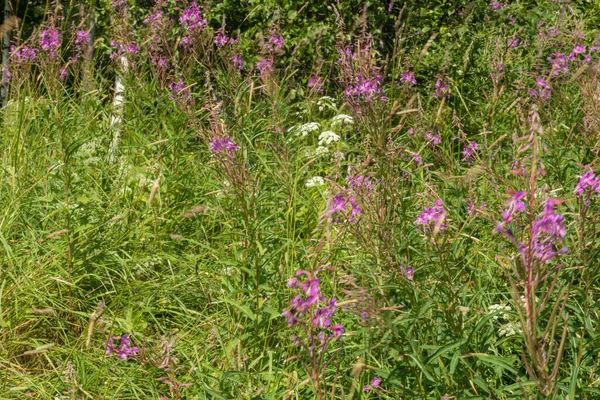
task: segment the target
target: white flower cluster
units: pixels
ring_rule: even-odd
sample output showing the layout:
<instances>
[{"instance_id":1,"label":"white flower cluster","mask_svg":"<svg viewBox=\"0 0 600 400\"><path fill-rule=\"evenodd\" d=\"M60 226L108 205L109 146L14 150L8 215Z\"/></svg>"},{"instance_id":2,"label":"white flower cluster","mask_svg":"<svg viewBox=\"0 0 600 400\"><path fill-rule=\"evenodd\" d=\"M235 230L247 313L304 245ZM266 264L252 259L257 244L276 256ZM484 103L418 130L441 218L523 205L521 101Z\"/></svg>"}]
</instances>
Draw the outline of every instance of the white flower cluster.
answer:
<instances>
[{"instance_id":1,"label":"white flower cluster","mask_svg":"<svg viewBox=\"0 0 600 400\"><path fill-rule=\"evenodd\" d=\"M316 122L312 122L301 125L299 128L296 129L296 136L306 137L309 133L316 131L320 128L320 124Z\"/></svg>"},{"instance_id":2,"label":"white flower cluster","mask_svg":"<svg viewBox=\"0 0 600 400\"><path fill-rule=\"evenodd\" d=\"M318 109L322 112L325 108L331 109L331 110L335 111L337 110L337 106L335 102L335 99L329 96L322 96L317 102Z\"/></svg>"},{"instance_id":3,"label":"white flower cluster","mask_svg":"<svg viewBox=\"0 0 600 400\"><path fill-rule=\"evenodd\" d=\"M351 116L343 114L339 114L335 116L334 116L331 121L331 126L333 127L346 125L350 125L354 124L354 120Z\"/></svg>"},{"instance_id":4,"label":"white flower cluster","mask_svg":"<svg viewBox=\"0 0 600 400\"><path fill-rule=\"evenodd\" d=\"M501 326L498 331L499 336L511 336L516 334L517 333L512 323L508 323Z\"/></svg>"},{"instance_id":5,"label":"white flower cluster","mask_svg":"<svg viewBox=\"0 0 600 400\"><path fill-rule=\"evenodd\" d=\"M305 185L307 188L321 186L325 184L324 179L320 176L315 176L307 180Z\"/></svg>"},{"instance_id":6,"label":"white flower cluster","mask_svg":"<svg viewBox=\"0 0 600 400\"><path fill-rule=\"evenodd\" d=\"M318 146L315 150L316 157L317 156L319 156L324 155L329 153L329 149L326 147L322 146Z\"/></svg>"},{"instance_id":7,"label":"white flower cluster","mask_svg":"<svg viewBox=\"0 0 600 400\"><path fill-rule=\"evenodd\" d=\"M319 136L319 146L329 145L330 144L339 141L340 138L341 137L332 131L323 131Z\"/></svg>"},{"instance_id":8,"label":"white flower cluster","mask_svg":"<svg viewBox=\"0 0 600 400\"><path fill-rule=\"evenodd\" d=\"M509 319L509 314L506 312L511 311L511 307L507 305L499 304L492 304L494 305L490 305L488 309L490 314L497 314L493 316L493 320L498 320L500 318L505 319Z\"/></svg>"}]
</instances>

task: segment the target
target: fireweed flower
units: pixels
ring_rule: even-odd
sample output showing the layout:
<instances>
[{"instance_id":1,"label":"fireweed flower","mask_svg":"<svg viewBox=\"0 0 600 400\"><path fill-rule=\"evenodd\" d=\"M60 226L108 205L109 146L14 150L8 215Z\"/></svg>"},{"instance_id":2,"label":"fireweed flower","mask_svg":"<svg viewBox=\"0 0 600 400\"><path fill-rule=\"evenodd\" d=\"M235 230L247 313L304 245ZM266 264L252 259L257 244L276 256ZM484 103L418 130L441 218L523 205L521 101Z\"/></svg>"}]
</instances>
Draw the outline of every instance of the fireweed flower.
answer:
<instances>
[{"instance_id":1,"label":"fireweed flower","mask_svg":"<svg viewBox=\"0 0 600 400\"><path fill-rule=\"evenodd\" d=\"M518 37L511 37L513 38L509 38L507 42L507 47L510 48L516 48L519 46L520 40Z\"/></svg>"},{"instance_id":2,"label":"fireweed flower","mask_svg":"<svg viewBox=\"0 0 600 400\"><path fill-rule=\"evenodd\" d=\"M423 227L425 233L429 232L432 225L440 231L446 229L446 225L443 224L446 214L441 200L435 200L433 206L429 208L425 208L417 218L414 223Z\"/></svg>"},{"instance_id":3,"label":"fireweed flower","mask_svg":"<svg viewBox=\"0 0 600 400\"><path fill-rule=\"evenodd\" d=\"M283 36L278 36L272 31L270 36L267 42L265 43L264 48L269 51L271 52L275 50L275 49L282 50L283 48L284 40Z\"/></svg>"},{"instance_id":4,"label":"fireweed flower","mask_svg":"<svg viewBox=\"0 0 600 400\"><path fill-rule=\"evenodd\" d=\"M224 34L220 32L215 35L214 42L217 47L222 48L228 45L230 45L234 44L238 42L238 40L231 38L228 37Z\"/></svg>"},{"instance_id":5,"label":"fireweed flower","mask_svg":"<svg viewBox=\"0 0 600 400\"><path fill-rule=\"evenodd\" d=\"M409 87L411 87L417 84L417 83L414 72L410 71L409 71L402 73L401 78L402 82Z\"/></svg>"},{"instance_id":6,"label":"fireweed flower","mask_svg":"<svg viewBox=\"0 0 600 400\"><path fill-rule=\"evenodd\" d=\"M78 30L76 34L76 38L75 43L78 44L85 44L89 43L91 39L90 34L86 31L82 30Z\"/></svg>"},{"instance_id":7,"label":"fireweed flower","mask_svg":"<svg viewBox=\"0 0 600 400\"><path fill-rule=\"evenodd\" d=\"M108 340L106 347L106 355L111 356L116 353L118 360L127 360L127 358L135 354L139 351L138 347L131 346L131 339L127 334L123 334L120 338L116 338L111 335ZM116 340L120 341L119 346L115 346L114 342Z\"/></svg>"},{"instance_id":8,"label":"fireweed flower","mask_svg":"<svg viewBox=\"0 0 600 400\"><path fill-rule=\"evenodd\" d=\"M414 271L413 267L409 266L408 265L405 269L404 266L400 266L401 271L403 271L407 280L413 280L414 276Z\"/></svg>"},{"instance_id":9,"label":"fireweed flower","mask_svg":"<svg viewBox=\"0 0 600 400\"><path fill-rule=\"evenodd\" d=\"M351 222L364 211L359 207L356 197L343 194L337 194L332 198L330 199L329 204L327 211L327 214L333 216L337 216L341 215L346 216L347 220Z\"/></svg>"},{"instance_id":10,"label":"fireweed flower","mask_svg":"<svg viewBox=\"0 0 600 400\"><path fill-rule=\"evenodd\" d=\"M576 47L575 45L569 56L569 60L573 61L574 60L576 59L579 54L584 54L586 51L586 46L584 45L577 45Z\"/></svg>"},{"instance_id":11,"label":"fireweed flower","mask_svg":"<svg viewBox=\"0 0 600 400\"><path fill-rule=\"evenodd\" d=\"M225 154L229 156L233 156L234 152L239 148L233 141L230 137L220 138L215 137L210 141L209 147L211 151L216 154Z\"/></svg>"},{"instance_id":12,"label":"fireweed flower","mask_svg":"<svg viewBox=\"0 0 600 400\"><path fill-rule=\"evenodd\" d=\"M344 92L344 96L350 99L367 101L371 101L377 99L381 99L381 94L383 94L383 90L379 87L382 80L382 76L375 73L373 78L363 77L361 73L358 73L354 79L354 84L348 85Z\"/></svg>"},{"instance_id":13,"label":"fireweed flower","mask_svg":"<svg viewBox=\"0 0 600 400\"><path fill-rule=\"evenodd\" d=\"M464 161L471 163L472 159L475 154L479 149L479 147L476 141L470 141L467 146L464 147L463 152L462 151Z\"/></svg>"},{"instance_id":14,"label":"fireweed flower","mask_svg":"<svg viewBox=\"0 0 600 400\"><path fill-rule=\"evenodd\" d=\"M18 49L13 45L10 50L11 52L11 59L18 64L29 64L33 62L37 57L37 51L33 48L25 45Z\"/></svg>"},{"instance_id":15,"label":"fireweed flower","mask_svg":"<svg viewBox=\"0 0 600 400\"><path fill-rule=\"evenodd\" d=\"M434 86L435 90L433 94L432 92L432 97L439 98L445 97L450 98L449 87L444 81L441 77L438 77Z\"/></svg>"},{"instance_id":16,"label":"fireweed flower","mask_svg":"<svg viewBox=\"0 0 600 400\"><path fill-rule=\"evenodd\" d=\"M369 177L361 176L348 176L346 180L348 187L354 190L365 190L370 193L373 189L372 184Z\"/></svg>"},{"instance_id":17,"label":"fireweed flower","mask_svg":"<svg viewBox=\"0 0 600 400\"><path fill-rule=\"evenodd\" d=\"M191 2L188 8L185 9L181 14L179 20L180 24L184 27L189 34L194 34L201 33L206 28L207 24L206 20L202 17L202 13L198 6L196 2Z\"/></svg>"},{"instance_id":18,"label":"fireweed flower","mask_svg":"<svg viewBox=\"0 0 600 400\"><path fill-rule=\"evenodd\" d=\"M49 28L42 31L40 37L40 45L41 49L49 53L50 58L54 59L58 58L58 54L57 50L61 47L61 38L60 34L57 29Z\"/></svg>"},{"instance_id":19,"label":"fireweed flower","mask_svg":"<svg viewBox=\"0 0 600 400\"><path fill-rule=\"evenodd\" d=\"M582 174L574 192L575 196L581 196L585 192L588 187L595 191L600 195L600 179L597 178L593 172L587 172Z\"/></svg>"},{"instance_id":20,"label":"fireweed flower","mask_svg":"<svg viewBox=\"0 0 600 400\"><path fill-rule=\"evenodd\" d=\"M556 255L565 253L569 250L566 247L558 249L563 240L566 236L566 228L564 224L564 216L554 213L554 206L562 203L562 200L552 199L547 199L543 212L539 214L533 224L532 233L533 237L532 244L532 256L544 263L549 263L554 259Z\"/></svg>"},{"instance_id":21,"label":"fireweed flower","mask_svg":"<svg viewBox=\"0 0 600 400\"><path fill-rule=\"evenodd\" d=\"M260 75L266 75L273 71L273 65L272 61L268 58L262 58L260 59L259 59L256 65L257 70L259 71Z\"/></svg>"},{"instance_id":22,"label":"fireweed flower","mask_svg":"<svg viewBox=\"0 0 600 400\"><path fill-rule=\"evenodd\" d=\"M411 158L411 160L415 162L418 166L422 166L423 164L422 157L417 153L412 153Z\"/></svg>"},{"instance_id":23,"label":"fireweed flower","mask_svg":"<svg viewBox=\"0 0 600 400\"><path fill-rule=\"evenodd\" d=\"M426 133L425 132L425 137L426 141L431 142L435 145L437 145L441 144L441 136L438 134L434 134L434 133L430 131Z\"/></svg>"},{"instance_id":24,"label":"fireweed flower","mask_svg":"<svg viewBox=\"0 0 600 400\"><path fill-rule=\"evenodd\" d=\"M489 4L490 9L492 9L492 11L497 11L501 9L503 9L507 7L507 5L498 1L491 1Z\"/></svg>"},{"instance_id":25,"label":"fireweed flower","mask_svg":"<svg viewBox=\"0 0 600 400\"><path fill-rule=\"evenodd\" d=\"M565 73L569 71L568 62L568 57L560 52L551 54L548 58L548 61L551 62L552 66L553 75L556 76Z\"/></svg>"},{"instance_id":26,"label":"fireweed flower","mask_svg":"<svg viewBox=\"0 0 600 400\"><path fill-rule=\"evenodd\" d=\"M336 314L338 309L336 298L331 298L328 302L325 296L321 293L320 286L320 280L315 273L311 273L303 270L299 270L294 277L288 280L287 287L299 289L301 293L296 296L289 304L289 309L281 314L287 320L289 328L298 324L307 330L307 333L317 333L316 338L322 342L328 341L332 338L340 339L343 333L343 326L332 323L332 317ZM302 344L302 340L296 337L294 341L298 344ZM306 275L304 283L299 278ZM307 337L310 342L315 337Z\"/></svg>"},{"instance_id":27,"label":"fireweed flower","mask_svg":"<svg viewBox=\"0 0 600 400\"><path fill-rule=\"evenodd\" d=\"M239 71L243 70L243 60L240 55L235 55L231 57L231 60L233 64Z\"/></svg>"},{"instance_id":28,"label":"fireweed flower","mask_svg":"<svg viewBox=\"0 0 600 400\"><path fill-rule=\"evenodd\" d=\"M370 385L366 385L363 387L363 391L369 391L377 389L379 389L382 381L382 378L378 377L374 377L372 380Z\"/></svg>"},{"instance_id":29,"label":"fireweed flower","mask_svg":"<svg viewBox=\"0 0 600 400\"><path fill-rule=\"evenodd\" d=\"M542 78L536 78L536 88L528 90L528 93L534 98L538 98L544 101L548 100L551 95L551 88L547 82Z\"/></svg>"},{"instance_id":30,"label":"fireweed flower","mask_svg":"<svg viewBox=\"0 0 600 400\"><path fill-rule=\"evenodd\" d=\"M190 91L186 86L183 79L179 79L176 83L175 81L171 82L169 86L170 91L169 98L173 100L179 100L185 103L190 103L192 99Z\"/></svg>"},{"instance_id":31,"label":"fireweed flower","mask_svg":"<svg viewBox=\"0 0 600 400\"><path fill-rule=\"evenodd\" d=\"M60 69L59 74L59 80L62 82L64 82L68 76L69 74L69 72L68 67L64 66Z\"/></svg>"},{"instance_id":32,"label":"fireweed flower","mask_svg":"<svg viewBox=\"0 0 600 400\"><path fill-rule=\"evenodd\" d=\"M518 212L523 212L526 210L526 206L523 200L525 197L526 193L521 191L519 192L514 192L512 196L508 202L508 208L501 213L502 218L505 223L512 222L514 215Z\"/></svg>"},{"instance_id":33,"label":"fireweed flower","mask_svg":"<svg viewBox=\"0 0 600 400\"><path fill-rule=\"evenodd\" d=\"M308 88L313 90L317 92L318 93L322 93L323 91L323 79L320 77L316 75L311 75L307 85Z\"/></svg>"}]
</instances>

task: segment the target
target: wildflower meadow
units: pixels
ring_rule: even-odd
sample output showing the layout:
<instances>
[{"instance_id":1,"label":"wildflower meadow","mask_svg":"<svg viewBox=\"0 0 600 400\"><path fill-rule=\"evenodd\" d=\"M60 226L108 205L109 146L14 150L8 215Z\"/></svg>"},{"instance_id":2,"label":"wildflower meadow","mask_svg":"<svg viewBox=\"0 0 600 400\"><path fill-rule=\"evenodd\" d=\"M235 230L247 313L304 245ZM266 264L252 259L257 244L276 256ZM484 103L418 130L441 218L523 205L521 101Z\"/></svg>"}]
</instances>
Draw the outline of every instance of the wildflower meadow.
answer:
<instances>
[{"instance_id":1,"label":"wildflower meadow","mask_svg":"<svg viewBox=\"0 0 600 400\"><path fill-rule=\"evenodd\" d=\"M157 399L338 400L381 399L600 399L600 141L600 2L593 0L386 0L382 1L194 0L4 0L0 122L0 399Z\"/></svg>"}]
</instances>

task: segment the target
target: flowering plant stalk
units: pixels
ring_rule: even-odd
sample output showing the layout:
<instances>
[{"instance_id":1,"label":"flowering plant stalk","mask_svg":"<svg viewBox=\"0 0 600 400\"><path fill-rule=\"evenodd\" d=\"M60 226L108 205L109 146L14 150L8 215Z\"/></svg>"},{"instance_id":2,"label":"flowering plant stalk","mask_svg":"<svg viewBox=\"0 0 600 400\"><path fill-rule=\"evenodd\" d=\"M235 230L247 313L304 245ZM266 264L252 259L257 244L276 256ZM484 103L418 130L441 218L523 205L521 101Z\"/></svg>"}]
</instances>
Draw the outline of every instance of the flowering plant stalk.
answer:
<instances>
[{"instance_id":1,"label":"flowering plant stalk","mask_svg":"<svg viewBox=\"0 0 600 400\"><path fill-rule=\"evenodd\" d=\"M540 151L539 136L544 133L539 116L534 108L530 116L531 124L531 134L524 139L528 142L520 150L533 149L529 179L529 192L512 192L507 209L502 212L502 221L496 225L496 230L508 238L517 248L519 255L510 261L498 258L509 279L514 305L519 314L525 347L522 351L522 357L529 376L535 382L540 393L550 399L555 395L558 388L559 369L563 354L568 329L566 307L570 285L563 285L559 279L564 263L555 261L569 250L561 245L567 234L563 216L556 213L555 208L563 201L550 198L544 199L542 212L538 213L539 203L535 200L536 188L536 178L539 172L539 157ZM517 235L512 231L517 222L523 223L521 235ZM557 331L561 322L564 326L560 339L556 340ZM524 218L519 218L519 214L523 214Z\"/></svg>"},{"instance_id":2,"label":"flowering plant stalk","mask_svg":"<svg viewBox=\"0 0 600 400\"><path fill-rule=\"evenodd\" d=\"M291 337L292 342L301 350L301 354L290 357L286 361L298 359L304 368L312 385L314 393L318 399L325 399L325 388L324 376L327 368L342 349L337 349L331 355L327 350L332 341L341 339L344 330L342 325L332 323L332 318L338 310L337 298L332 298L328 301L320 289L320 279L316 276L319 271L313 273L303 270L299 270L294 277L288 281L288 287L297 289L301 291L290 303L290 308L281 315L287 319L288 327L299 326L303 334L302 337L296 336ZM306 275L306 279L303 283L298 278Z\"/></svg>"}]
</instances>

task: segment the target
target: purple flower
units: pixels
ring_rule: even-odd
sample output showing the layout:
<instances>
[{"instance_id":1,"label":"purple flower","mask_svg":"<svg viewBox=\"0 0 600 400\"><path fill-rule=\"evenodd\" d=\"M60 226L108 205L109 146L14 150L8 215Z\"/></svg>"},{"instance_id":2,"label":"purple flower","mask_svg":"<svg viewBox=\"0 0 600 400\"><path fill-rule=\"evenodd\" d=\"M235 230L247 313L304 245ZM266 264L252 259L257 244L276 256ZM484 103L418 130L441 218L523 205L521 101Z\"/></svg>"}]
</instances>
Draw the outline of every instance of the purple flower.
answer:
<instances>
[{"instance_id":1,"label":"purple flower","mask_svg":"<svg viewBox=\"0 0 600 400\"><path fill-rule=\"evenodd\" d=\"M227 155L232 156L235 151L239 148L233 141L230 137L220 138L215 137L211 141L209 145L210 149L216 154L223 153Z\"/></svg>"},{"instance_id":2,"label":"purple flower","mask_svg":"<svg viewBox=\"0 0 600 400\"><path fill-rule=\"evenodd\" d=\"M536 78L536 89L531 89L527 92L534 98L539 98L544 101L547 101L551 96L551 88L547 82L542 78Z\"/></svg>"},{"instance_id":3,"label":"purple flower","mask_svg":"<svg viewBox=\"0 0 600 400\"><path fill-rule=\"evenodd\" d=\"M348 176L346 179L348 186L349 187L354 190L361 190L365 189L368 193L372 192L373 187L369 178L364 176L358 176L356 177L352 176Z\"/></svg>"},{"instance_id":4,"label":"purple flower","mask_svg":"<svg viewBox=\"0 0 600 400\"><path fill-rule=\"evenodd\" d=\"M359 72L354 78L354 83L347 86L344 92L344 96L350 99L357 100L370 101L377 98L384 92L380 87L380 83L383 78L375 73L373 78L364 78Z\"/></svg>"},{"instance_id":5,"label":"purple flower","mask_svg":"<svg viewBox=\"0 0 600 400\"><path fill-rule=\"evenodd\" d=\"M413 280L414 276L414 269L410 266L406 268L406 278L409 280Z\"/></svg>"},{"instance_id":6,"label":"purple flower","mask_svg":"<svg viewBox=\"0 0 600 400\"><path fill-rule=\"evenodd\" d=\"M326 298L322 294L320 290L320 281L316 274L301 270L296 273L296 277L291 278L288 282L289 287L301 289L303 293L296 296L289 304L290 308L282 313L282 316L287 319L288 326L291 327L301 322L303 317L308 314L310 317L310 324L319 330L317 337L320 341L325 341L331 337L338 339L343 335L343 327L340 325L332 325L331 318L338 312L337 299L332 298L327 302ZM307 275L305 282L298 281L298 277ZM297 339L297 344L301 344L300 339ZM302 324L304 328L307 328L306 324Z\"/></svg>"},{"instance_id":7,"label":"purple flower","mask_svg":"<svg viewBox=\"0 0 600 400\"><path fill-rule=\"evenodd\" d=\"M520 40L518 37L511 37L513 38L509 38L507 42L507 47L510 48L516 48L519 46Z\"/></svg>"},{"instance_id":8,"label":"purple flower","mask_svg":"<svg viewBox=\"0 0 600 400\"><path fill-rule=\"evenodd\" d=\"M334 338L341 338L343 334L344 330L343 326L338 324L331 326L331 330Z\"/></svg>"},{"instance_id":9,"label":"purple flower","mask_svg":"<svg viewBox=\"0 0 600 400\"><path fill-rule=\"evenodd\" d=\"M477 151L478 151L479 147L476 141L470 141L467 146L464 147L463 152L463 159L467 162L471 162L473 157Z\"/></svg>"},{"instance_id":10,"label":"purple flower","mask_svg":"<svg viewBox=\"0 0 600 400\"><path fill-rule=\"evenodd\" d=\"M552 261L556 255L566 253L569 249L563 248L556 250L557 245L562 242L566 235L566 228L564 224L564 216L554 213L554 206L563 202L561 200L551 199L547 199L543 212L539 214L537 219L534 221L532 231L533 233L532 248L533 257L539 259L541 262L548 263Z\"/></svg>"},{"instance_id":11,"label":"purple flower","mask_svg":"<svg viewBox=\"0 0 600 400\"><path fill-rule=\"evenodd\" d=\"M136 42L130 42L127 46L127 52L130 54L138 54L140 50L135 43Z\"/></svg>"},{"instance_id":12,"label":"purple flower","mask_svg":"<svg viewBox=\"0 0 600 400\"><path fill-rule=\"evenodd\" d=\"M283 48L284 40L283 36L281 36L271 35L269 39L269 43L273 44L272 45L280 50Z\"/></svg>"},{"instance_id":13,"label":"purple flower","mask_svg":"<svg viewBox=\"0 0 600 400\"><path fill-rule=\"evenodd\" d=\"M351 207L350 214L347 219L352 222L356 217L362 213L362 211L359 207L357 202L356 201L355 197L351 197L350 199L350 203Z\"/></svg>"},{"instance_id":14,"label":"purple flower","mask_svg":"<svg viewBox=\"0 0 600 400\"><path fill-rule=\"evenodd\" d=\"M18 49L13 45L10 50L11 50L11 58L18 64L27 64L31 63L35 60L37 56L37 52L35 49L25 45L19 49Z\"/></svg>"},{"instance_id":15,"label":"purple flower","mask_svg":"<svg viewBox=\"0 0 600 400\"><path fill-rule=\"evenodd\" d=\"M231 59L232 63L237 66L237 69L241 71L244 67L243 66L243 59L238 55L233 55Z\"/></svg>"},{"instance_id":16,"label":"purple flower","mask_svg":"<svg viewBox=\"0 0 600 400\"><path fill-rule=\"evenodd\" d=\"M178 83L174 81L170 83L169 88L171 92L169 98L173 100L178 99L185 103L190 103L192 99L190 91L186 86L183 79L179 79Z\"/></svg>"},{"instance_id":17,"label":"purple flower","mask_svg":"<svg viewBox=\"0 0 600 400\"><path fill-rule=\"evenodd\" d=\"M323 90L323 82L322 78L316 75L311 75L307 86L312 89L316 91L317 93L321 93Z\"/></svg>"},{"instance_id":18,"label":"purple flower","mask_svg":"<svg viewBox=\"0 0 600 400\"><path fill-rule=\"evenodd\" d=\"M108 340L106 347L106 355L111 356L116 353L118 360L127 360L128 357L137 353L139 349L135 346L131 346L131 339L127 334L123 334L120 338L115 338L111 335ZM118 347L114 345L114 340L119 340L120 342Z\"/></svg>"},{"instance_id":19,"label":"purple flower","mask_svg":"<svg viewBox=\"0 0 600 400\"><path fill-rule=\"evenodd\" d=\"M574 192L576 196L581 196L585 191L589 187L594 190L600 194L600 179L596 178L594 172L587 172L582 174Z\"/></svg>"},{"instance_id":20,"label":"purple flower","mask_svg":"<svg viewBox=\"0 0 600 400\"><path fill-rule=\"evenodd\" d=\"M332 204L330 209L330 213L333 214L339 212L345 212L346 208L346 203L345 196L342 194L336 194L332 200Z\"/></svg>"},{"instance_id":21,"label":"purple flower","mask_svg":"<svg viewBox=\"0 0 600 400\"><path fill-rule=\"evenodd\" d=\"M414 72L410 71L407 71L402 74L401 78L402 82L410 87L411 87L417 84L416 78Z\"/></svg>"},{"instance_id":22,"label":"purple flower","mask_svg":"<svg viewBox=\"0 0 600 400\"><path fill-rule=\"evenodd\" d=\"M237 43L239 41L238 40L231 38L220 32L216 34L214 41L215 45L220 48Z\"/></svg>"},{"instance_id":23,"label":"purple flower","mask_svg":"<svg viewBox=\"0 0 600 400\"><path fill-rule=\"evenodd\" d=\"M503 63L499 62L496 67L498 72L502 73L503 71L504 73L504 67Z\"/></svg>"},{"instance_id":24,"label":"purple flower","mask_svg":"<svg viewBox=\"0 0 600 400\"><path fill-rule=\"evenodd\" d=\"M508 204L508 208L502 212L502 218L505 223L512 222L514 215L518 212L525 212L526 206L523 200L525 196L525 192L520 191L513 194L513 196L509 199Z\"/></svg>"},{"instance_id":25,"label":"purple flower","mask_svg":"<svg viewBox=\"0 0 600 400\"><path fill-rule=\"evenodd\" d=\"M180 24L184 27L189 34L197 34L203 31L206 27L207 23L205 19L203 19L201 11L198 7L197 2L191 2L188 8L184 10L180 16L179 20Z\"/></svg>"},{"instance_id":26,"label":"purple flower","mask_svg":"<svg viewBox=\"0 0 600 400\"><path fill-rule=\"evenodd\" d=\"M492 1L489 3L489 7L494 11L497 11L501 9L503 9L507 7L507 5L498 1Z\"/></svg>"},{"instance_id":27,"label":"purple flower","mask_svg":"<svg viewBox=\"0 0 600 400\"><path fill-rule=\"evenodd\" d=\"M47 29L42 31L40 37L40 47L45 51L49 53L51 59L55 59L59 57L57 51L61 45L61 39L60 34L57 30L52 28Z\"/></svg>"},{"instance_id":28,"label":"purple flower","mask_svg":"<svg viewBox=\"0 0 600 400\"><path fill-rule=\"evenodd\" d=\"M375 389L377 389L379 388L382 381L382 378L378 377L374 377L371 382L371 387Z\"/></svg>"},{"instance_id":29,"label":"purple flower","mask_svg":"<svg viewBox=\"0 0 600 400\"><path fill-rule=\"evenodd\" d=\"M89 43L91 39L90 34L86 31L82 30L78 30L76 34L76 38L75 43L78 44L83 44L85 45Z\"/></svg>"},{"instance_id":30,"label":"purple flower","mask_svg":"<svg viewBox=\"0 0 600 400\"><path fill-rule=\"evenodd\" d=\"M258 60L256 67L260 74L262 75L266 75L271 72L273 72L273 65L271 60L267 58L262 58Z\"/></svg>"},{"instance_id":31,"label":"purple flower","mask_svg":"<svg viewBox=\"0 0 600 400\"><path fill-rule=\"evenodd\" d=\"M556 76L569 71L568 62L568 57L559 52L549 55L548 59L552 64L553 75Z\"/></svg>"},{"instance_id":32,"label":"purple flower","mask_svg":"<svg viewBox=\"0 0 600 400\"><path fill-rule=\"evenodd\" d=\"M422 157L417 153L412 153L411 158L418 166L422 166L423 164Z\"/></svg>"},{"instance_id":33,"label":"purple flower","mask_svg":"<svg viewBox=\"0 0 600 400\"><path fill-rule=\"evenodd\" d=\"M59 80L62 82L64 82L68 76L69 75L69 71L67 67L65 66L64 66L60 69L59 74Z\"/></svg>"},{"instance_id":34,"label":"purple flower","mask_svg":"<svg viewBox=\"0 0 600 400\"><path fill-rule=\"evenodd\" d=\"M143 21L146 24L150 24L154 26L156 26L163 17L163 13L162 10L156 10L155 12L148 15Z\"/></svg>"},{"instance_id":35,"label":"purple flower","mask_svg":"<svg viewBox=\"0 0 600 400\"><path fill-rule=\"evenodd\" d=\"M445 216L445 211L441 200L435 200L433 206L429 208L425 208L417 218L414 223L417 225L420 225L424 227L425 232L429 232L429 229L432 224L440 230L444 230L446 227L443 223Z\"/></svg>"},{"instance_id":36,"label":"purple flower","mask_svg":"<svg viewBox=\"0 0 600 400\"><path fill-rule=\"evenodd\" d=\"M577 56L577 55L582 54L586 52L586 46L584 45L578 45L574 47L569 56L569 60L575 60Z\"/></svg>"},{"instance_id":37,"label":"purple flower","mask_svg":"<svg viewBox=\"0 0 600 400\"><path fill-rule=\"evenodd\" d=\"M431 97L440 98L444 97L448 98L450 97L448 85L445 83L441 77L438 77L434 86L435 90Z\"/></svg>"},{"instance_id":38,"label":"purple flower","mask_svg":"<svg viewBox=\"0 0 600 400\"><path fill-rule=\"evenodd\" d=\"M438 145L441 144L441 136L438 134L434 134L432 131L425 133L425 138L429 143L429 141L433 143L434 145Z\"/></svg>"}]
</instances>

